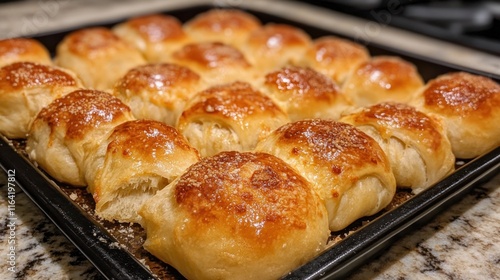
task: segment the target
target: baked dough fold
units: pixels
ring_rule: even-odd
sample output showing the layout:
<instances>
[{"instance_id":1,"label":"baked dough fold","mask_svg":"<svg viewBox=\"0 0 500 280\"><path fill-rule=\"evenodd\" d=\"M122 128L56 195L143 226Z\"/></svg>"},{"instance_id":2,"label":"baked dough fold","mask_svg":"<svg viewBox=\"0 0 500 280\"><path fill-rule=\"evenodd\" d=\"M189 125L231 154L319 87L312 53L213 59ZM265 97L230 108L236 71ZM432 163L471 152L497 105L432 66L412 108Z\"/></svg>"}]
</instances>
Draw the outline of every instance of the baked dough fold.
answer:
<instances>
[{"instance_id":1,"label":"baked dough fold","mask_svg":"<svg viewBox=\"0 0 500 280\"><path fill-rule=\"evenodd\" d=\"M341 230L359 218L376 214L390 203L396 191L396 184L389 160L377 142L365 133L351 125L331 120L324 120L313 119L289 123L276 130L257 145L255 151L273 154L286 162L312 183L315 189L324 201L328 212L330 230L335 231Z\"/></svg>"}]
</instances>

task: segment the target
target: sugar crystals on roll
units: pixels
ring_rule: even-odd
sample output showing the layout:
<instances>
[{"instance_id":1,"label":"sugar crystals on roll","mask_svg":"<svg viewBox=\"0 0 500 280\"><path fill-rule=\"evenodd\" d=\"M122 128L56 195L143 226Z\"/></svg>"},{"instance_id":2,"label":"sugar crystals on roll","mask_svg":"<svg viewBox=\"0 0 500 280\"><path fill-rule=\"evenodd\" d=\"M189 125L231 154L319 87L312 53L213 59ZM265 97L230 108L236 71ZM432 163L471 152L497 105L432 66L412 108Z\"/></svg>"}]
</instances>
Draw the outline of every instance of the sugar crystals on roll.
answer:
<instances>
[{"instance_id":1,"label":"sugar crystals on roll","mask_svg":"<svg viewBox=\"0 0 500 280\"><path fill-rule=\"evenodd\" d=\"M99 217L113 221L142 223L142 219L137 213L144 202L183 173L187 168L199 160L199 153L191 147L176 129L163 123L151 120L135 120L123 123L114 128L111 134L101 144L92 165L87 165L87 178L89 189L96 203L96 213Z\"/></svg>"},{"instance_id":2,"label":"sugar crystals on roll","mask_svg":"<svg viewBox=\"0 0 500 280\"><path fill-rule=\"evenodd\" d=\"M141 53L114 34L110 29L102 27L93 27L78 30L70 33L57 45L55 61L57 65L71 70L77 74L82 81L85 87L104 91L112 89L114 83L126 73L130 69L146 62Z\"/></svg>"},{"instance_id":3,"label":"sugar crystals on roll","mask_svg":"<svg viewBox=\"0 0 500 280\"><path fill-rule=\"evenodd\" d=\"M411 188L414 193L418 193L424 190L454 171L455 159L444 127L440 120L424 113L409 105L398 103L381 103L360 109L341 118L340 121L352 124L369 135L378 142L389 158L398 186Z\"/></svg>"}]
</instances>

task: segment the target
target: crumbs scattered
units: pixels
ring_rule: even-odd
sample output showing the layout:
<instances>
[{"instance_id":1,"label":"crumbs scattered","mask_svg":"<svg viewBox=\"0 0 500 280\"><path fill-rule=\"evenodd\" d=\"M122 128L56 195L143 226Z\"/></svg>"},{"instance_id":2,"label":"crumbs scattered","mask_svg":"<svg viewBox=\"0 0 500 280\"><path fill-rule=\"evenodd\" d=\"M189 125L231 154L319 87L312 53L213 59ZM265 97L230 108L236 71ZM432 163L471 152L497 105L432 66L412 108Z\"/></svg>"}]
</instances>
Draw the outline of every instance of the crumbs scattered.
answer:
<instances>
[{"instance_id":1,"label":"crumbs scattered","mask_svg":"<svg viewBox=\"0 0 500 280\"><path fill-rule=\"evenodd\" d=\"M78 195L74 192L73 192L69 195L70 199L73 199L71 200L76 201L77 198L78 200Z\"/></svg>"}]
</instances>

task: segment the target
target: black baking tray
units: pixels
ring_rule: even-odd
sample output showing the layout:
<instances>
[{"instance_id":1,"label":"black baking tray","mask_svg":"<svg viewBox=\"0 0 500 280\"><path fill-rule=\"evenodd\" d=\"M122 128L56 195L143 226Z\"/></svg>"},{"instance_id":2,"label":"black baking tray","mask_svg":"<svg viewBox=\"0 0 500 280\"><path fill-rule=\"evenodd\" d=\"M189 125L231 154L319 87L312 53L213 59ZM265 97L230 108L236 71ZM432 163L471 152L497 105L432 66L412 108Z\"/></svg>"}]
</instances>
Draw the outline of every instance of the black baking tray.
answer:
<instances>
[{"instance_id":1,"label":"black baking tray","mask_svg":"<svg viewBox=\"0 0 500 280\"><path fill-rule=\"evenodd\" d=\"M471 189L498 173L500 169L500 146L486 154L462 165L452 174L429 189L411 198L401 205L374 218L311 261L286 275L283 279L340 279L346 277L355 269L389 245L399 236L413 230L456 201ZM0 164L4 170L16 169L16 179L19 186L27 195L107 279L157 279L142 262L121 246L109 246L118 242L108 231L85 210L75 203L61 187L42 171L37 168L22 152L17 144L0 136ZM442 74L453 71L466 71L491 77L498 82L500 77L475 70L433 60L388 46L373 43L367 46L372 55L397 55L415 64L424 79L428 80ZM256 15L263 23L274 22L291 24L303 29L314 38L326 35L335 35L352 39L348 36L332 33L332 31L294 21L277 15L246 8L246 11ZM210 5L197 5L190 7L166 11L156 11L175 16L183 22L202 12L214 7ZM62 30L48 34L41 34L32 37L42 42L52 53L63 37L76 28L69 30ZM94 26L104 26L111 27L119 21L109 22L97 22L79 28ZM172 278L182 279L181 275L170 269Z\"/></svg>"}]
</instances>

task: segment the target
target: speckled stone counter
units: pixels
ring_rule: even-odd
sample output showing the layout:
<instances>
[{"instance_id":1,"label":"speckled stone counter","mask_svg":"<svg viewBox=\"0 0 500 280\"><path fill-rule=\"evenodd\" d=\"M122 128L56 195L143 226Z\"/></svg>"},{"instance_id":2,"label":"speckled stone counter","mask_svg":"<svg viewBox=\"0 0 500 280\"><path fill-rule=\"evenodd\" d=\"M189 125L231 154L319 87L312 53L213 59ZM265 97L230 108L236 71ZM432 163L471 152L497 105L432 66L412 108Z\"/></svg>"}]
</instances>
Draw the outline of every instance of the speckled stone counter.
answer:
<instances>
[{"instance_id":1,"label":"speckled stone counter","mask_svg":"<svg viewBox=\"0 0 500 280\"><path fill-rule=\"evenodd\" d=\"M415 230L398 240L377 258L372 260L360 268L350 279L500 279L500 174L490 181L474 189L455 205L443 212L425 226ZM20 189L16 186L14 215L9 215L9 200L6 174L1 170L0 175L1 186L0 191L0 227L2 231L0 235L0 279L101 279L100 273L85 258L60 232L42 212L29 199ZM14 234L15 246L15 272L10 270L9 259L11 234Z\"/></svg>"}]
</instances>

